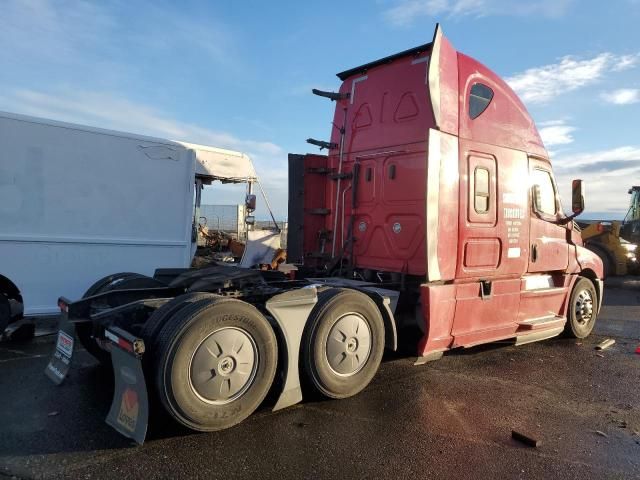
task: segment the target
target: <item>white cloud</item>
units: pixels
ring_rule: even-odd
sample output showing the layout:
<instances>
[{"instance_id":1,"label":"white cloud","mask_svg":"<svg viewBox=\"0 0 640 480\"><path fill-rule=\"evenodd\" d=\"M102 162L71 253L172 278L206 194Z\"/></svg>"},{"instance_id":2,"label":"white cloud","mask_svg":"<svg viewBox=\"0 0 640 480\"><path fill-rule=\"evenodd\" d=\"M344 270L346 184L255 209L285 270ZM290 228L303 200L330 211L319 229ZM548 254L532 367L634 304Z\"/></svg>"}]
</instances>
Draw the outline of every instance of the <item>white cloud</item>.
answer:
<instances>
[{"instance_id":1,"label":"white cloud","mask_svg":"<svg viewBox=\"0 0 640 480\"><path fill-rule=\"evenodd\" d=\"M449 17L470 16L478 17L495 15L524 16L537 15L552 18L561 17L567 10L574 0L533 0L526 2L511 2L507 0L399 0L390 8L384 11L383 15L392 25L402 27L411 25L422 17L430 17L444 15Z\"/></svg>"},{"instance_id":2,"label":"white cloud","mask_svg":"<svg viewBox=\"0 0 640 480\"><path fill-rule=\"evenodd\" d=\"M578 168L590 165L601 164L608 162L640 161L640 147L636 146L624 146L611 149L589 152L577 153L563 156L554 160L554 165L563 168Z\"/></svg>"},{"instance_id":3,"label":"white cloud","mask_svg":"<svg viewBox=\"0 0 640 480\"><path fill-rule=\"evenodd\" d=\"M621 71L626 70L633 67L639 63L640 59L640 54L633 55L623 55L619 57L619 60L616 65L613 66L612 70L617 71Z\"/></svg>"},{"instance_id":4,"label":"white cloud","mask_svg":"<svg viewBox=\"0 0 640 480\"><path fill-rule=\"evenodd\" d=\"M633 89L628 88L624 89L619 89L608 92L603 92L600 97L607 102L617 105L625 105L632 104L640 102L640 89Z\"/></svg>"},{"instance_id":5,"label":"white cloud","mask_svg":"<svg viewBox=\"0 0 640 480\"><path fill-rule=\"evenodd\" d=\"M566 124L564 120L554 120L556 121L551 121L539 123L539 133L544 143L547 148L552 146L563 145L573 143L574 139L572 134L577 128Z\"/></svg>"},{"instance_id":6,"label":"white cloud","mask_svg":"<svg viewBox=\"0 0 640 480\"><path fill-rule=\"evenodd\" d=\"M562 57L558 63L528 69L523 72L505 79L526 103L545 103L560 95L597 82L610 70L618 70L632 67L634 63L629 61L630 55L617 55L606 52L589 59L580 60L572 56Z\"/></svg>"},{"instance_id":7,"label":"white cloud","mask_svg":"<svg viewBox=\"0 0 640 480\"><path fill-rule=\"evenodd\" d=\"M278 219L286 217L287 200L287 173L286 154L280 146L268 141L240 138L226 132L216 131L193 123L177 121L157 109L141 104L111 93L71 90L48 92L29 90L4 90L0 94L0 110L4 110L29 115L164 138L208 145L240 151L249 155L252 159L259 177L272 203ZM217 186L213 190L205 189L204 200L215 204L238 203L243 200L237 193L245 187ZM267 215L262 204L257 213L262 217Z\"/></svg>"},{"instance_id":8,"label":"white cloud","mask_svg":"<svg viewBox=\"0 0 640 480\"><path fill-rule=\"evenodd\" d=\"M640 146L622 146L613 149L567 155L554 158L553 163L558 183L565 206L571 197L571 179L580 178L585 181L585 191L586 213L581 217L590 218L590 212L608 213L612 218L622 219L628 207L629 197L627 193L628 189L640 175Z\"/></svg>"}]
</instances>

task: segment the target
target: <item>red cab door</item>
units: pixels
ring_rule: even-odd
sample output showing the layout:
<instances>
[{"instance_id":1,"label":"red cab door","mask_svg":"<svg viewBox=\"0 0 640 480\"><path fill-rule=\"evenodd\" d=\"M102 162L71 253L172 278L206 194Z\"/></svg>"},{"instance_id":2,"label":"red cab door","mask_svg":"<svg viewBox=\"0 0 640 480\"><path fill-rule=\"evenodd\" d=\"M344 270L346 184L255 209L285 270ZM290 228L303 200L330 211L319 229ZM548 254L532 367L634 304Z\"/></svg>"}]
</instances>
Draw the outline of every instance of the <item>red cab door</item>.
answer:
<instances>
[{"instance_id":1,"label":"red cab door","mask_svg":"<svg viewBox=\"0 0 640 480\"><path fill-rule=\"evenodd\" d=\"M549 273L556 271L565 271L568 265L569 253L569 245L567 241L567 230L566 226L558 224L557 220L564 217L559 200L557 189L549 162L544 160L530 158L529 163L531 190L531 199L530 203L531 211L529 260L528 273L542 272ZM536 190L538 199L536 204L534 197Z\"/></svg>"}]
</instances>

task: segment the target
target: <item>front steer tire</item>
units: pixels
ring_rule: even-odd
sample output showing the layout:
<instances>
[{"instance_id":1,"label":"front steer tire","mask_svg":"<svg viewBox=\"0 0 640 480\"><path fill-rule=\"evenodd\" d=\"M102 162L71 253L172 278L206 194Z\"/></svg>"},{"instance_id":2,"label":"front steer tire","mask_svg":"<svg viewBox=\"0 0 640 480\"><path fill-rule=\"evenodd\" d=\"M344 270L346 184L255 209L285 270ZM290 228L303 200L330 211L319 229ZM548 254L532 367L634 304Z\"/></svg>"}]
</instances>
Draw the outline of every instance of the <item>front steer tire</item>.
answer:
<instances>
[{"instance_id":1,"label":"front steer tire","mask_svg":"<svg viewBox=\"0 0 640 480\"><path fill-rule=\"evenodd\" d=\"M156 392L164 408L179 423L196 431L214 431L228 428L242 421L257 409L269 391L276 372L278 354L275 333L266 319L255 307L239 300L205 298L181 309L166 322L156 339L157 359L155 381Z\"/></svg>"},{"instance_id":2,"label":"front steer tire","mask_svg":"<svg viewBox=\"0 0 640 480\"><path fill-rule=\"evenodd\" d=\"M567 310L567 321L564 332L565 336L581 339L589 336L593 329L596 321L598 300L596 289L592 281L584 277L578 277L576 281L569 299L569 304Z\"/></svg>"}]
</instances>

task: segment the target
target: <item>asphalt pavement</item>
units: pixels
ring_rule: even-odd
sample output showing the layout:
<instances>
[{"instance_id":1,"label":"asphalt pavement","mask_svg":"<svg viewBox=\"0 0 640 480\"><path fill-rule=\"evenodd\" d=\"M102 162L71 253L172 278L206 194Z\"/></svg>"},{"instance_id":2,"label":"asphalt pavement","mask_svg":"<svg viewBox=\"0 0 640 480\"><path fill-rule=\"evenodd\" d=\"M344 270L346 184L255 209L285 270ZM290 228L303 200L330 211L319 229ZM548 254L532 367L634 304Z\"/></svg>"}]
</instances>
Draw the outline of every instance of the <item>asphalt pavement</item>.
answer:
<instances>
[{"instance_id":1,"label":"asphalt pavement","mask_svg":"<svg viewBox=\"0 0 640 480\"><path fill-rule=\"evenodd\" d=\"M640 478L640 354L633 353L640 344L640 284L619 282L609 283L595 334L583 341L559 338L517 347L504 343L451 352L438 361L415 367L411 359L388 355L371 385L354 398L338 401L309 401L273 414L266 405L239 426L222 432L202 434L186 432L162 417L152 422L146 443L139 448L104 424L114 387L109 370L100 367L84 350L78 353L70 376L61 387L54 386L43 374L55 338L45 336L29 343L0 343L0 477L13 478L248 478L309 479L340 478L430 478L472 479L485 478ZM513 428L542 442L535 449L510 438ZM595 351L595 345L607 337L617 342L603 352Z\"/></svg>"}]
</instances>

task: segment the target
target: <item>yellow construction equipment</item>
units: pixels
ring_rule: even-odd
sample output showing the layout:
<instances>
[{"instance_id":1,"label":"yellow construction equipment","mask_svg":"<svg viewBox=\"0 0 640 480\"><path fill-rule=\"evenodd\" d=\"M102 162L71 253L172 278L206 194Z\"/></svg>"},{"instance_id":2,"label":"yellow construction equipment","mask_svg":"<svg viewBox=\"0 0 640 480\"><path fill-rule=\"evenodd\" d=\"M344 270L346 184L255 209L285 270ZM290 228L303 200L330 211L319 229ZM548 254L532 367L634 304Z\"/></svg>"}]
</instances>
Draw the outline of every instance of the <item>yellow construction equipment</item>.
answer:
<instances>
[{"instance_id":1,"label":"yellow construction equipment","mask_svg":"<svg viewBox=\"0 0 640 480\"><path fill-rule=\"evenodd\" d=\"M630 205L627 213L622 221L599 220L579 222L582 238L585 246L600 256L603 261L605 277L639 273L638 254L638 243L640 243L640 186L632 186L628 193L631 194Z\"/></svg>"}]
</instances>

